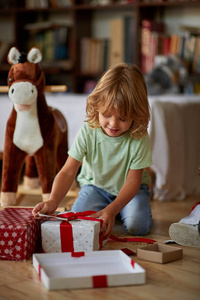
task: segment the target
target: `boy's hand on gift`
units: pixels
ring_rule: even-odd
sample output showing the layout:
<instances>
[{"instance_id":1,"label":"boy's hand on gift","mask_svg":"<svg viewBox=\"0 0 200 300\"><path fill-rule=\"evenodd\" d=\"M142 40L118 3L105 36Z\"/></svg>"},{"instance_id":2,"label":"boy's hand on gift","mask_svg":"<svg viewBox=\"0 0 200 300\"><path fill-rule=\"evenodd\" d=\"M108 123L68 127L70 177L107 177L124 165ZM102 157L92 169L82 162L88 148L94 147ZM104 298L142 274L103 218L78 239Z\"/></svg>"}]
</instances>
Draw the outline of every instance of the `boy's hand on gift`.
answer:
<instances>
[{"instance_id":1,"label":"boy's hand on gift","mask_svg":"<svg viewBox=\"0 0 200 300\"><path fill-rule=\"evenodd\" d=\"M43 214L47 214L50 215L54 214L57 208L56 204L55 206L55 201L51 200L46 200L48 201L38 203L34 208L32 211L32 213L35 218L42 218L40 217L39 217L39 213Z\"/></svg>"},{"instance_id":2,"label":"boy's hand on gift","mask_svg":"<svg viewBox=\"0 0 200 300\"><path fill-rule=\"evenodd\" d=\"M107 211L106 208L96 213L91 215L91 217L98 218L102 219L103 221L101 228L102 235L103 239L105 239L109 238L110 235L115 222L115 215L112 214Z\"/></svg>"}]
</instances>

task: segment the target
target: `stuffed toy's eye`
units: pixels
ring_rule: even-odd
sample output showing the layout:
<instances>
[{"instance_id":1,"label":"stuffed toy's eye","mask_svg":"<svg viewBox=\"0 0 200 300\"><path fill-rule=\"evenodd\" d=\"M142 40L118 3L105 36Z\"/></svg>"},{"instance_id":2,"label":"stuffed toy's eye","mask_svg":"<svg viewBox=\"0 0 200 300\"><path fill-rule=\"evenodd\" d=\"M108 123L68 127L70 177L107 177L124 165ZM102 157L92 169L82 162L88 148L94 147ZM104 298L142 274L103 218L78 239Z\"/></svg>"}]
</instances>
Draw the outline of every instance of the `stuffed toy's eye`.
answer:
<instances>
[{"instance_id":1,"label":"stuffed toy's eye","mask_svg":"<svg viewBox=\"0 0 200 300\"><path fill-rule=\"evenodd\" d=\"M12 82L12 78L10 76L9 81L10 82Z\"/></svg>"}]
</instances>

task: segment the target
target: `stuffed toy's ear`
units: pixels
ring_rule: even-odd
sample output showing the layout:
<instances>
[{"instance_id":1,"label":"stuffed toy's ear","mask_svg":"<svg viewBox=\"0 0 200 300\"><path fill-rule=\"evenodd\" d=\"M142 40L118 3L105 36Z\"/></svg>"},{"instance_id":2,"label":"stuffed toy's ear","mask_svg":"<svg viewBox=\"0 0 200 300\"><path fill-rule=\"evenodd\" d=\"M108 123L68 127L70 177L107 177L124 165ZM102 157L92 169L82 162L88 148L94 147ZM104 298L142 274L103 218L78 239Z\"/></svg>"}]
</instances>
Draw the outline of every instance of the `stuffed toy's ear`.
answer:
<instances>
[{"instance_id":1,"label":"stuffed toy's ear","mask_svg":"<svg viewBox=\"0 0 200 300\"><path fill-rule=\"evenodd\" d=\"M39 49L37 48L32 48L29 52L27 56L27 59L29 62L37 64L37 63L41 62L42 58L42 55Z\"/></svg>"},{"instance_id":2,"label":"stuffed toy's ear","mask_svg":"<svg viewBox=\"0 0 200 300\"><path fill-rule=\"evenodd\" d=\"M12 47L9 52L8 54L8 58L7 59L9 63L14 65L18 63L19 62L18 60L20 56L21 55L19 51L16 47Z\"/></svg>"}]
</instances>

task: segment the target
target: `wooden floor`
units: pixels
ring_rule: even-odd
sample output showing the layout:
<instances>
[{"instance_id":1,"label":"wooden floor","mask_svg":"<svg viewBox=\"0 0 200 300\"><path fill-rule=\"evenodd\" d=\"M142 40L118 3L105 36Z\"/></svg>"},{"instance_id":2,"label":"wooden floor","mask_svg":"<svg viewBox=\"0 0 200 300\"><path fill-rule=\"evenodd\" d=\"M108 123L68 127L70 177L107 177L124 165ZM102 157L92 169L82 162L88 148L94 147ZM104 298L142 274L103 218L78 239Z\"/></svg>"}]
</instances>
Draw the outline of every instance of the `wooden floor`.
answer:
<instances>
[{"instance_id":1,"label":"wooden floor","mask_svg":"<svg viewBox=\"0 0 200 300\"><path fill-rule=\"evenodd\" d=\"M47 291L43 285L33 267L31 258L26 262L0 261L0 299L3 300L7 299L12 300L33 300L50 300L54 299L59 300L66 300L70 299L83 300L119 300L146 299L150 300L159 299L191 300L200 299L200 248L178 246L183 248L183 259L173 262L165 264L159 264L140 260L135 256L132 258L137 262L146 270L146 284L139 286L126 286L114 288L87 289L77 290ZM158 243L164 243L165 240L169 239L168 230L171 223L178 221L183 217L189 215L192 206L195 202L199 201L200 197L194 196L180 202L161 202L151 201L154 223L153 229L147 237L155 239ZM109 242L104 246L103 250L109 250L127 248L136 251L137 248L142 246L141 244L118 242ZM19 206L33 206L39 201L40 196L34 195L32 196L21 196L18 202ZM114 235L123 236L127 235L118 223L113 230ZM74 198L68 198L67 205L69 206ZM61 204L60 211L66 204L65 199Z\"/></svg>"}]
</instances>

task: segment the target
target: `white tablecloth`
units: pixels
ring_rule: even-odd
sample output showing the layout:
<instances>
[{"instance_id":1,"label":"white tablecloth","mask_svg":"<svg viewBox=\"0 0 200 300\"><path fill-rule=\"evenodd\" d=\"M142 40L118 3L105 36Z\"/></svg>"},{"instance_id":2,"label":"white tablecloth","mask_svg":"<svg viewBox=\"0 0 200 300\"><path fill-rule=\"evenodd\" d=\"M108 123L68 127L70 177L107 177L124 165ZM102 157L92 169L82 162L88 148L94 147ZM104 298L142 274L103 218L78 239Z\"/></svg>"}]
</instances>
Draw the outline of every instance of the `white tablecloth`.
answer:
<instances>
[{"instance_id":1,"label":"white tablecloth","mask_svg":"<svg viewBox=\"0 0 200 300\"><path fill-rule=\"evenodd\" d=\"M152 169L155 171L156 179L154 190L154 198L161 200L183 200L187 194L200 194L200 176L197 175L198 167L200 167L200 96L172 96L166 95L164 96L157 96L149 97L151 112L151 120L149 126L149 133L151 142L153 163ZM77 132L84 122L85 114L85 107L87 95L69 94L56 93L52 94L47 93L46 98L49 105L58 108L64 115L68 124L69 146L70 147ZM0 96L0 152L3 152L6 123L12 108L11 102L6 94Z\"/></svg>"},{"instance_id":2,"label":"white tablecloth","mask_svg":"<svg viewBox=\"0 0 200 300\"><path fill-rule=\"evenodd\" d=\"M200 194L200 176L196 175L200 166L200 96L176 96L164 95L166 96L154 97L149 98L151 109L151 120L149 129L152 151L153 165L152 167L156 175L156 183L154 189L154 197L160 200L181 200L190 194Z\"/></svg>"}]
</instances>

